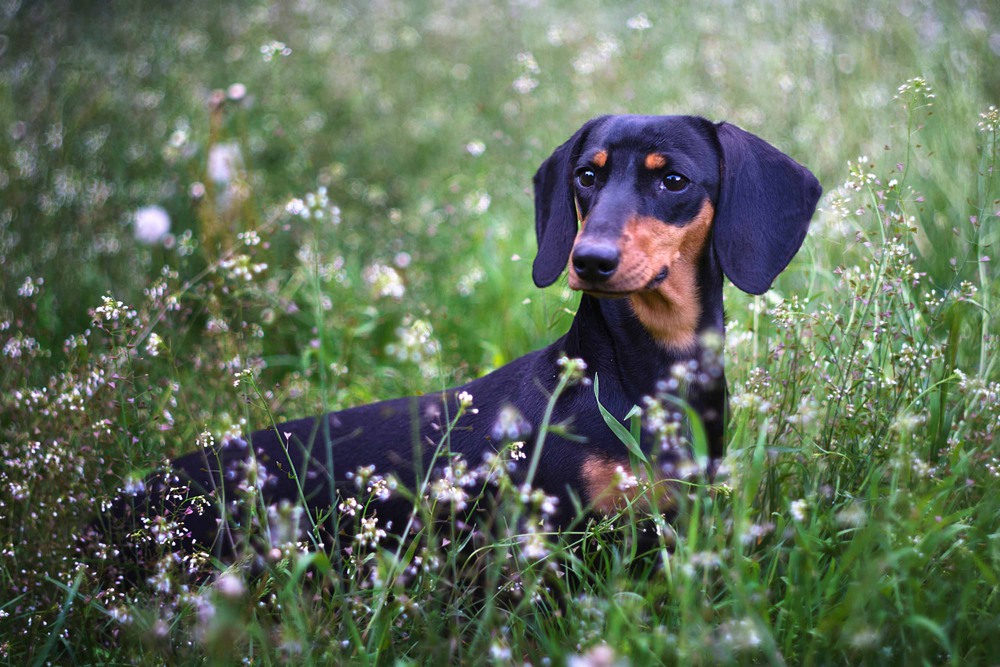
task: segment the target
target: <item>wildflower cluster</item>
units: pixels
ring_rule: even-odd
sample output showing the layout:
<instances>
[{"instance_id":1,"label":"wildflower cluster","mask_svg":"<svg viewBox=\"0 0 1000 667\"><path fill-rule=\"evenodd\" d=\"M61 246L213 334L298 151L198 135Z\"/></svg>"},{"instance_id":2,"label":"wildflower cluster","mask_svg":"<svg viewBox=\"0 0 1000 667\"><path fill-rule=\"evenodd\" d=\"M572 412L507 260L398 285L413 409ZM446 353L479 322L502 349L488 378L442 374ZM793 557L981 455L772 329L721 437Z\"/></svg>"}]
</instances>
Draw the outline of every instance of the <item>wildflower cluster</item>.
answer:
<instances>
[{"instance_id":1,"label":"wildflower cluster","mask_svg":"<svg viewBox=\"0 0 1000 667\"><path fill-rule=\"evenodd\" d=\"M385 530L380 527L377 516L374 513L370 516L365 516L360 518L360 525L358 530L355 534L354 539L360 546L370 549L374 549L387 534Z\"/></svg>"},{"instance_id":2,"label":"wildflower cluster","mask_svg":"<svg viewBox=\"0 0 1000 667\"><path fill-rule=\"evenodd\" d=\"M652 27L652 23L645 12L641 12L636 15L631 17L626 21L626 25L629 29L640 32L648 30Z\"/></svg>"},{"instance_id":3,"label":"wildflower cluster","mask_svg":"<svg viewBox=\"0 0 1000 667\"><path fill-rule=\"evenodd\" d=\"M397 340L386 346L386 352L400 361L405 361L416 364L420 367L425 377L434 377L438 370L438 359L440 351L440 344L434 336L433 326L427 321L407 315L396 329Z\"/></svg>"},{"instance_id":4,"label":"wildflower cluster","mask_svg":"<svg viewBox=\"0 0 1000 667\"><path fill-rule=\"evenodd\" d=\"M587 364L583 359L577 358L571 358L564 356L557 358L557 364L561 370L561 375L565 378L570 386L577 384L581 384L586 386L590 383L590 379L586 376Z\"/></svg>"},{"instance_id":5,"label":"wildflower cluster","mask_svg":"<svg viewBox=\"0 0 1000 667\"><path fill-rule=\"evenodd\" d=\"M292 49L283 42L274 40L262 45L260 49L264 62L271 62L274 58L276 56L288 57L292 53Z\"/></svg>"},{"instance_id":6,"label":"wildflower cluster","mask_svg":"<svg viewBox=\"0 0 1000 667\"><path fill-rule=\"evenodd\" d=\"M102 305L97 307L93 310L94 324L103 328L116 329L132 325L137 321L137 311L127 306L121 301L117 300L109 293L102 298Z\"/></svg>"},{"instance_id":7,"label":"wildflower cluster","mask_svg":"<svg viewBox=\"0 0 1000 667\"><path fill-rule=\"evenodd\" d=\"M476 266L459 278L456 288L459 294L466 297L472 295L477 285L485 280L486 275L482 268Z\"/></svg>"},{"instance_id":8,"label":"wildflower cluster","mask_svg":"<svg viewBox=\"0 0 1000 667\"><path fill-rule=\"evenodd\" d=\"M30 298L35 296L40 293L41 289L44 284L44 278L34 278L27 276L17 291L18 296L25 298Z\"/></svg>"},{"instance_id":9,"label":"wildflower cluster","mask_svg":"<svg viewBox=\"0 0 1000 667\"><path fill-rule=\"evenodd\" d=\"M898 87L895 99L902 101L909 109L914 110L920 108L933 106L933 101L936 97L931 86L924 77L917 76L910 79Z\"/></svg>"},{"instance_id":10,"label":"wildflower cluster","mask_svg":"<svg viewBox=\"0 0 1000 667\"><path fill-rule=\"evenodd\" d=\"M994 105L990 105L986 111L979 114L980 120L978 125L980 132L996 134L1000 129L1000 110Z\"/></svg>"},{"instance_id":11,"label":"wildflower cluster","mask_svg":"<svg viewBox=\"0 0 1000 667\"><path fill-rule=\"evenodd\" d=\"M540 72L539 66L533 55L529 52L522 52L517 54L516 60L521 73L514 81L512 85L515 91L523 95L530 93L537 87L539 83L536 77Z\"/></svg>"},{"instance_id":12,"label":"wildflower cluster","mask_svg":"<svg viewBox=\"0 0 1000 667\"><path fill-rule=\"evenodd\" d=\"M402 299L406 292L406 288L402 278L394 267L383 264L376 263L366 267L363 273L363 279L371 288L374 295L380 298L390 298L398 301Z\"/></svg>"},{"instance_id":13,"label":"wildflower cluster","mask_svg":"<svg viewBox=\"0 0 1000 667\"><path fill-rule=\"evenodd\" d=\"M285 212L306 221L329 222L334 225L339 225L341 221L341 209L329 200L326 186L320 186L317 191L308 193L302 198L293 198L285 206Z\"/></svg>"},{"instance_id":14,"label":"wildflower cluster","mask_svg":"<svg viewBox=\"0 0 1000 667\"><path fill-rule=\"evenodd\" d=\"M453 512L460 512L466 508L470 498L469 488L476 484L478 476L478 471L470 471L466 462L460 458L455 458L450 465L445 466L431 485L430 492L430 498L436 506L450 506Z\"/></svg>"},{"instance_id":15,"label":"wildflower cluster","mask_svg":"<svg viewBox=\"0 0 1000 667\"><path fill-rule=\"evenodd\" d=\"M584 50L572 61L572 66L576 73L582 76L589 76L602 69L610 66L614 57L621 51L621 45L617 38L608 33L598 33L596 44L588 44ZM642 25L640 19L638 25Z\"/></svg>"},{"instance_id":16,"label":"wildflower cluster","mask_svg":"<svg viewBox=\"0 0 1000 667\"><path fill-rule=\"evenodd\" d=\"M219 263L219 267L224 273L228 279L238 283L247 283L253 280L257 276L267 270L268 266L266 262L254 262L250 255L242 253L236 253L231 256L223 258Z\"/></svg>"},{"instance_id":17,"label":"wildflower cluster","mask_svg":"<svg viewBox=\"0 0 1000 667\"><path fill-rule=\"evenodd\" d=\"M855 162L848 161L848 165L849 177L843 186L855 192L862 192L877 181L877 176L872 170L876 166L870 163L870 159L866 154L858 157ZM841 202L840 206L844 206Z\"/></svg>"}]
</instances>

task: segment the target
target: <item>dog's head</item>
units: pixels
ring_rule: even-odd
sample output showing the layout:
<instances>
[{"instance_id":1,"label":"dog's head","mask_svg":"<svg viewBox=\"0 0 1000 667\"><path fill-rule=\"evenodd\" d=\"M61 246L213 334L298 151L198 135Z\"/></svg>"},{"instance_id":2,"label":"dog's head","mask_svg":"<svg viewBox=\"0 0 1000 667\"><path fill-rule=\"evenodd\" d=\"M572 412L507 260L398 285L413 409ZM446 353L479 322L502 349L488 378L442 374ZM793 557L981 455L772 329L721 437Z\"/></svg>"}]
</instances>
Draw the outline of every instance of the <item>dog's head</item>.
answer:
<instances>
[{"instance_id":1,"label":"dog's head","mask_svg":"<svg viewBox=\"0 0 1000 667\"><path fill-rule=\"evenodd\" d=\"M705 252L714 252L725 275L739 288L754 295L765 292L801 246L821 191L818 181L807 169L759 138L727 123L714 124L702 118L679 116L605 116L588 122L544 162L534 177L538 252L533 267L533 279L540 288L552 284L569 264L569 286L599 296L632 296L634 305L653 297L669 307L684 306L678 301L697 296L697 286L691 284Z\"/></svg>"}]
</instances>

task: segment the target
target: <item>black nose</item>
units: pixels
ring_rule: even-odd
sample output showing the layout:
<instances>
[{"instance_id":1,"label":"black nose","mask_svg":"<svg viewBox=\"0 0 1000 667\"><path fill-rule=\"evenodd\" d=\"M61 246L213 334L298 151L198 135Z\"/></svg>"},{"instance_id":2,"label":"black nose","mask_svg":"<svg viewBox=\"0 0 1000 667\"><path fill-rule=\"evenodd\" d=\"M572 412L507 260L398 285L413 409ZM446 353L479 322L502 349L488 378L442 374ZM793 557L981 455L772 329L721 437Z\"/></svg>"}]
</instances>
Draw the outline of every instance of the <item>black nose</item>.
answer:
<instances>
[{"instance_id":1,"label":"black nose","mask_svg":"<svg viewBox=\"0 0 1000 667\"><path fill-rule=\"evenodd\" d=\"M572 258L574 269L580 279L588 282L595 283L607 281L615 272L619 264L620 254L616 244L594 241L580 243L574 250Z\"/></svg>"}]
</instances>

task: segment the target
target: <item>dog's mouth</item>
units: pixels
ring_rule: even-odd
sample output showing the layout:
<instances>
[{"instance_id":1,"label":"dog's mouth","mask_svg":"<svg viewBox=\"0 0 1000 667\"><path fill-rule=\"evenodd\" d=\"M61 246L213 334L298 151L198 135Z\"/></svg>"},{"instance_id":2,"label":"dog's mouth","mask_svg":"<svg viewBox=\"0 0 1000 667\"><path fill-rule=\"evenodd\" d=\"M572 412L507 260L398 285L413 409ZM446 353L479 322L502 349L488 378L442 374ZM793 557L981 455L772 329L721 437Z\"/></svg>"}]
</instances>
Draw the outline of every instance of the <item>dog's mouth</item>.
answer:
<instances>
[{"instance_id":1,"label":"dog's mouth","mask_svg":"<svg viewBox=\"0 0 1000 667\"><path fill-rule=\"evenodd\" d=\"M598 298L619 298L641 292L657 290L669 277L669 268L665 266L644 285L627 288L617 288L610 284L592 283L584 281L571 272L570 285L571 289L577 290ZM614 282L613 278L610 283Z\"/></svg>"},{"instance_id":2,"label":"dog's mouth","mask_svg":"<svg viewBox=\"0 0 1000 667\"><path fill-rule=\"evenodd\" d=\"M654 290L666 280L669 274L668 266L664 266L648 283L645 288L647 290Z\"/></svg>"}]
</instances>

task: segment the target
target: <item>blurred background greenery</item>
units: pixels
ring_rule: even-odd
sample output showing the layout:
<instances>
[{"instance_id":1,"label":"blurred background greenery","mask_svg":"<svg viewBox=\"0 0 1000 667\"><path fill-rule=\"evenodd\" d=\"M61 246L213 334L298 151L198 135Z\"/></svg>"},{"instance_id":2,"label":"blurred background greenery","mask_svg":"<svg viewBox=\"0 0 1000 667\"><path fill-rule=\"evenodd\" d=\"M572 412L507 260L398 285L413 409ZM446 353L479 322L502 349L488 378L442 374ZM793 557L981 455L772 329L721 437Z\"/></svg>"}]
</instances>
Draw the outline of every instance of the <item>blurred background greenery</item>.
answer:
<instances>
[{"instance_id":1,"label":"blurred background greenery","mask_svg":"<svg viewBox=\"0 0 1000 667\"><path fill-rule=\"evenodd\" d=\"M922 173L921 189L940 218L928 269L945 276L953 220L970 214L960 194L976 173L974 119L1000 89L1000 10L991 2L850 2L823 5L805 2L596 3L540 2L294 2L7 2L0 17L0 265L3 271L0 314L14 322L30 317L17 293L26 279L44 278L44 292L30 306L39 344L50 349L84 328L104 292L133 303L163 263L192 276L205 252L187 261L177 250L185 232L208 244L231 242L236 233L275 216L288 200L325 185L343 220L321 231L322 240L357 273L362 266L408 253L406 312L430 314L444 339L445 367L467 359L479 372L551 336L536 310L518 318L523 300L534 295L527 268L534 249L529 178L541 160L587 118L604 113L688 113L736 123L774 143L816 172L829 191L844 179L846 161L864 153L879 160L886 144L899 141L905 117L893 100L896 87L912 76L924 75L937 91L933 131L921 138L948 168ZM135 211L154 204L170 214L173 248L139 243L132 233ZM289 267L303 231L295 226L272 240L271 269ZM463 276L477 287L468 299L451 301ZM222 147L215 164L230 164L233 174L210 173L209 152ZM813 236L813 251L837 253L838 238L827 248L821 233ZM275 340L270 353L289 352L302 342ZM219 220L229 231L213 231L207 220Z\"/></svg>"}]
</instances>

